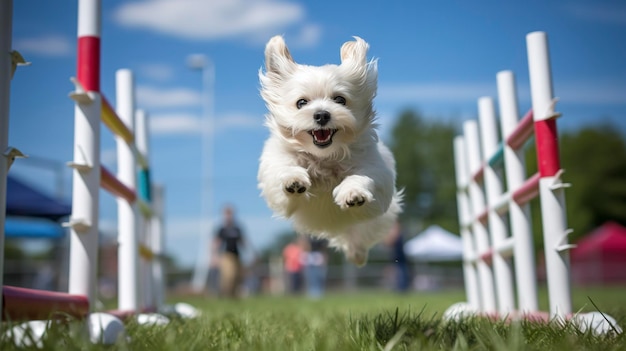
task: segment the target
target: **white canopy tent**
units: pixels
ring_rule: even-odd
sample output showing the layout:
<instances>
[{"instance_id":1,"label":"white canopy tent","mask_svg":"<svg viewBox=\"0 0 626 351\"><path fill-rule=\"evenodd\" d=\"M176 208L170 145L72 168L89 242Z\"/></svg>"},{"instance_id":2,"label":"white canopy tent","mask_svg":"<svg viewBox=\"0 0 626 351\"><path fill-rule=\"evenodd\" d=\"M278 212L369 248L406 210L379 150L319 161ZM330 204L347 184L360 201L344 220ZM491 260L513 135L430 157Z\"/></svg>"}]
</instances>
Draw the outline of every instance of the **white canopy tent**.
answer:
<instances>
[{"instance_id":1,"label":"white canopy tent","mask_svg":"<svg viewBox=\"0 0 626 351\"><path fill-rule=\"evenodd\" d=\"M460 237L451 233L436 225L432 225L416 236L405 243L404 247L406 255L414 260L431 262L438 261L457 261L462 260L463 254L462 241Z\"/></svg>"}]
</instances>

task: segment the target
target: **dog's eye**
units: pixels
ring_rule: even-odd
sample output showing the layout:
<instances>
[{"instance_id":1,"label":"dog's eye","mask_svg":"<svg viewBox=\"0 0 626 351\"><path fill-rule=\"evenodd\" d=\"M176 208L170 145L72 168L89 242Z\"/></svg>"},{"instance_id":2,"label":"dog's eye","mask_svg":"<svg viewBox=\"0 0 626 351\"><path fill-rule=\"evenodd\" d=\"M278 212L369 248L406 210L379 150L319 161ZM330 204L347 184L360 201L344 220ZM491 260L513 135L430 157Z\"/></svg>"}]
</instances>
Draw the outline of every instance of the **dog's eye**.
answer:
<instances>
[{"instance_id":1,"label":"dog's eye","mask_svg":"<svg viewBox=\"0 0 626 351\"><path fill-rule=\"evenodd\" d=\"M344 97L340 96L335 96L333 100L337 103L342 105L346 105L346 99Z\"/></svg>"},{"instance_id":2,"label":"dog's eye","mask_svg":"<svg viewBox=\"0 0 626 351\"><path fill-rule=\"evenodd\" d=\"M308 103L309 102L305 99L301 99L297 101L296 104L297 109L301 109L302 107Z\"/></svg>"}]
</instances>

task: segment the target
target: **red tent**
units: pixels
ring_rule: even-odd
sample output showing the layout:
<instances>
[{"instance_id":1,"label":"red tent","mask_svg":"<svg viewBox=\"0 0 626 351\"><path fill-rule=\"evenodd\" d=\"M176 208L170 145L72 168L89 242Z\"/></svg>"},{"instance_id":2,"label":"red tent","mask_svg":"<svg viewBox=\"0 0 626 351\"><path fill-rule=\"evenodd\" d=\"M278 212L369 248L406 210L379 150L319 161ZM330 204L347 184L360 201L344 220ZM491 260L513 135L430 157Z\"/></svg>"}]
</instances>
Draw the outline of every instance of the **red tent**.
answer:
<instances>
[{"instance_id":1,"label":"red tent","mask_svg":"<svg viewBox=\"0 0 626 351\"><path fill-rule=\"evenodd\" d=\"M572 276L573 282L580 285L607 284L622 284L626 283L626 228L615 222L607 222L584 237L577 243L577 247L571 251L571 260Z\"/></svg>"}]
</instances>

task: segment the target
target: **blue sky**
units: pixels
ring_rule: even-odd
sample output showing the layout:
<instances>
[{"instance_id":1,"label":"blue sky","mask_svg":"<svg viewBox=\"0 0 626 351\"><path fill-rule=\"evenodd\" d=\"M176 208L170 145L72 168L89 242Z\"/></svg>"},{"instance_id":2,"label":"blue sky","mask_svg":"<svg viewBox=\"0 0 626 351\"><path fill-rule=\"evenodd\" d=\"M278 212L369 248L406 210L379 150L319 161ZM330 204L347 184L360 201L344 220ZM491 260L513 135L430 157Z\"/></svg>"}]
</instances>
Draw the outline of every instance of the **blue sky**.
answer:
<instances>
[{"instance_id":1,"label":"blue sky","mask_svg":"<svg viewBox=\"0 0 626 351\"><path fill-rule=\"evenodd\" d=\"M199 251L201 220L212 229L224 203L233 204L251 242L259 249L290 227L288 222L274 219L256 189L256 173L262 146L268 133L263 126L265 108L258 92L258 70L263 64L264 43L274 34L283 34L296 61L309 64L339 63L339 46L356 34L370 43L370 56L379 59L379 94L375 102L385 140L397 114L407 108L416 108L429 118L452 121L460 126L463 120L476 117L476 98L485 95L495 96L495 75L499 70L510 69L516 73L522 110L529 108L529 100L525 35L535 29L549 33L555 95L561 98L557 109L564 113L559 126L570 129L600 123L611 123L626 133L626 3L619 1L390 1L178 0L147 0L135 1L103 0L101 90L114 105L115 70L122 68L133 69L137 90L137 106L148 111L151 121L151 167L153 180L166 186L167 250L183 265L193 265ZM20 68L12 81L10 133L10 144L30 155L64 163L72 159L74 109L67 95L73 88L68 79L76 74L77 1L14 0L13 46L33 65ZM209 56L216 66L214 122L210 135L215 149L211 174L212 193L211 216L201 215L201 74L186 67L186 57L197 52ZM53 172L35 165L35 160L22 160L10 171L51 192L55 187ZM114 198L101 191L101 230L114 235L117 215ZM110 133L103 127L101 161L115 171L115 144ZM71 189L71 171L62 173L66 197Z\"/></svg>"}]
</instances>

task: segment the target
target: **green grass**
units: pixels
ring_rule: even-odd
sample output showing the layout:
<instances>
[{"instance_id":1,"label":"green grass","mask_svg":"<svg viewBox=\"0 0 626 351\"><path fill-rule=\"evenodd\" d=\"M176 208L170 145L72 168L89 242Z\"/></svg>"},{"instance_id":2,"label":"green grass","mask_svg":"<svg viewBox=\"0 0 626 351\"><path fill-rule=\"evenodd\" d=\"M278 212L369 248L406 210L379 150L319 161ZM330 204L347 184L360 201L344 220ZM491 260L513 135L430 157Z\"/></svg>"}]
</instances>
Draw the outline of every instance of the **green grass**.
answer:
<instances>
[{"instance_id":1,"label":"green grass","mask_svg":"<svg viewBox=\"0 0 626 351\"><path fill-rule=\"evenodd\" d=\"M456 322L443 322L440 315L451 303L464 300L463 292L418 293L398 295L387 292L362 292L353 294L332 294L318 301L295 297L259 297L230 301L194 297L183 299L203 310L203 316L194 320L173 320L170 324L160 327L145 327L131 323L127 325L128 340L121 340L113 347L92 344L78 336L77 325L55 327L44 342L44 349L58 350L268 350L498 350L626 350L626 336L598 336L577 331L570 325L543 325L526 322L506 323L477 318ZM589 311L595 310L589 298L603 311L615 317L623 328L626 323L626 288L575 290L573 297L574 308ZM0 350L17 349L5 340L0 343ZM545 305L545 292L541 292L542 302Z\"/></svg>"}]
</instances>

